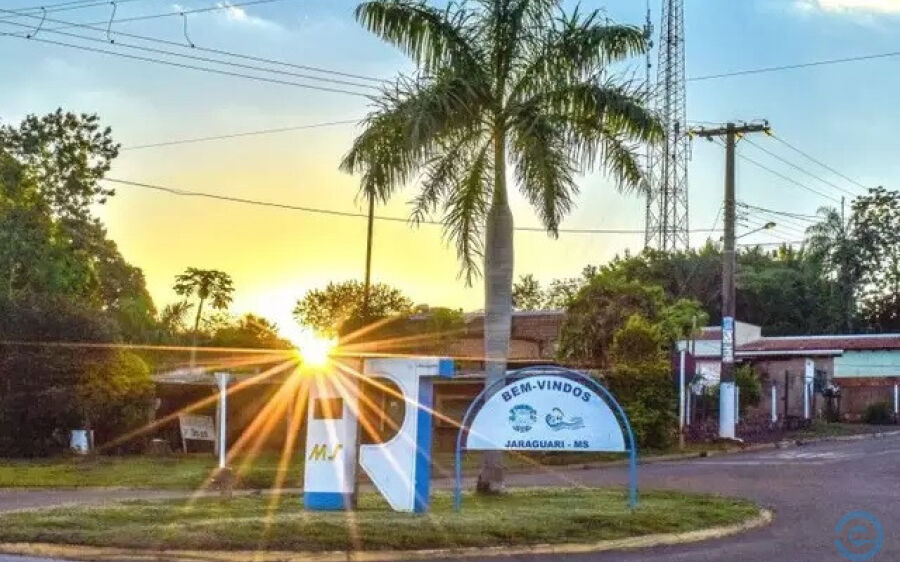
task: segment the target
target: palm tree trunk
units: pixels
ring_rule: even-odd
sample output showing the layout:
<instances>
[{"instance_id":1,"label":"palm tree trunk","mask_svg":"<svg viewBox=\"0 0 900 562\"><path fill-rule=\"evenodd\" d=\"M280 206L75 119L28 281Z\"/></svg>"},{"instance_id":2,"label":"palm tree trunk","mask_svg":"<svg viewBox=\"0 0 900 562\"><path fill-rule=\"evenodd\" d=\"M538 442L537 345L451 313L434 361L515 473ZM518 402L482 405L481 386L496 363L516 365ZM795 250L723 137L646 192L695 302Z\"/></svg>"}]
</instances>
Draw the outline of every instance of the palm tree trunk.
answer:
<instances>
[{"instance_id":1,"label":"palm tree trunk","mask_svg":"<svg viewBox=\"0 0 900 562\"><path fill-rule=\"evenodd\" d=\"M485 385L489 386L502 379L506 373L512 317L512 286L514 262L513 239L513 218L508 202L506 187L505 140L504 135L496 135L494 145L494 164L495 174L493 199L487 216L484 264L485 286L484 348L486 376ZM502 455L501 451L486 451L483 455L482 465L476 488L480 493L499 493L503 491L503 476Z\"/></svg>"}]
</instances>

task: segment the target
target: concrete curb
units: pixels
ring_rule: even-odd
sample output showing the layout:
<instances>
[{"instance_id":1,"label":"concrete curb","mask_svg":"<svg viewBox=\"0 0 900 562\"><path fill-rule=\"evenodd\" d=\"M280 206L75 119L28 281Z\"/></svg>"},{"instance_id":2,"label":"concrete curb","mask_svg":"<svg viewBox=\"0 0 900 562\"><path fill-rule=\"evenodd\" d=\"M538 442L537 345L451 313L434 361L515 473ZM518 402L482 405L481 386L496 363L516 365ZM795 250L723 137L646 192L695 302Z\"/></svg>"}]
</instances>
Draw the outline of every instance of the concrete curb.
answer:
<instances>
[{"instance_id":1,"label":"concrete curb","mask_svg":"<svg viewBox=\"0 0 900 562\"><path fill-rule=\"evenodd\" d=\"M691 543L722 538L762 527L772 522L774 515L771 510L761 509L756 517L738 524L682 533L654 534L637 537L588 543L568 544L545 544L537 545L403 551L375 551L289 552L164 550L164 551L34 543L0 543L0 552L15 555L58 558L104 562L175 561L204 562L323 562L352 561L361 562L411 560L438 558L451 558L573 554L635 549Z\"/></svg>"}]
</instances>

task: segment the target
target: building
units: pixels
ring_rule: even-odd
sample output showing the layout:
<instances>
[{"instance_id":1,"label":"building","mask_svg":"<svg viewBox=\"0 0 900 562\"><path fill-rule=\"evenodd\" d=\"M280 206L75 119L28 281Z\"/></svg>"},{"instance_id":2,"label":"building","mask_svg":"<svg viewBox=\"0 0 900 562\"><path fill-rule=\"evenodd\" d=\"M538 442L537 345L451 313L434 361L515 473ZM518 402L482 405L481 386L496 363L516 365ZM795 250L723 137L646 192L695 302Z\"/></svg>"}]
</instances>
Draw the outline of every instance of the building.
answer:
<instances>
[{"instance_id":1,"label":"building","mask_svg":"<svg viewBox=\"0 0 900 562\"><path fill-rule=\"evenodd\" d=\"M771 337L763 336L759 326L736 322L735 355L737 363L750 364L761 380L764 391L760 410L771 412L771 386L776 385L778 400L777 412L779 416L799 416L803 414L803 386L807 359L812 361L815 373L813 408L815 414L821 413L825 402L821 392L831 384L841 390L841 412L849 420L859 419L868 404L882 401L893 402L894 385L900 383L900 334L820 335ZM706 384L717 384L719 376L721 330L717 327L706 327L695 341L680 342L680 347L695 350L696 369Z\"/></svg>"}]
</instances>

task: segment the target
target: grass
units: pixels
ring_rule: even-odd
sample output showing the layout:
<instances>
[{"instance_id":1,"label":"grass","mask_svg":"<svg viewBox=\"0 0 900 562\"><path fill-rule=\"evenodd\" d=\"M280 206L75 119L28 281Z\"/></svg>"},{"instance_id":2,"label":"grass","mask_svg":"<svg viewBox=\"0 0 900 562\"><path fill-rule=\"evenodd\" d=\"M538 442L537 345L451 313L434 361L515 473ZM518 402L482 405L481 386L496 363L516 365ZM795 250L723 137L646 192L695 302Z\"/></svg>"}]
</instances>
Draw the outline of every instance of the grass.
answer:
<instances>
[{"instance_id":1,"label":"grass","mask_svg":"<svg viewBox=\"0 0 900 562\"><path fill-rule=\"evenodd\" d=\"M188 506L184 500L152 501L133 501L102 507L67 507L7 514L0 517L0 542L38 542L153 549L207 549L240 550L261 548L292 551L416 549L494 546L570 542L590 542L660 533L683 532L739 523L757 515L758 507L749 501L712 496L663 491L642 493L639 508L630 512L622 489L546 489L517 490L497 497L464 496L462 513L453 511L451 494L443 491L434 495L431 512L422 516L392 512L375 493L361 496L360 509L351 515L343 513L312 513L303 511L299 496L283 496L267 519L267 508L272 498L265 496L246 496L229 499L203 498Z\"/></svg>"},{"instance_id":2,"label":"grass","mask_svg":"<svg viewBox=\"0 0 900 562\"><path fill-rule=\"evenodd\" d=\"M796 438L832 437L856 435L874 433L882 431L893 431L898 429L898 426L883 426L862 424L842 423L831 423L820 420L814 420L808 429L790 433L790 436Z\"/></svg>"},{"instance_id":3,"label":"grass","mask_svg":"<svg viewBox=\"0 0 900 562\"><path fill-rule=\"evenodd\" d=\"M83 487L116 487L185 490L198 489L217 466L215 458L209 454L190 454L167 457L133 456L115 456L66 457L21 460L7 459L0 461L0 488ZM622 454L608 453L509 453L504 456L505 465L514 471L542 466L564 466L613 461L625 458ZM231 462L239 477L239 487L247 489L268 489L273 487L278 479L279 453L263 453L247 464L242 457ZM294 454L282 476L282 487L301 487L303 479L303 460L301 454ZM433 476L449 478L453 476L454 462L453 453L435 453L433 464ZM478 469L481 457L476 453L463 455L463 468L467 473ZM682 452L696 452L718 446L714 445L689 446ZM668 451L647 451L641 455L680 452L676 449Z\"/></svg>"}]
</instances>

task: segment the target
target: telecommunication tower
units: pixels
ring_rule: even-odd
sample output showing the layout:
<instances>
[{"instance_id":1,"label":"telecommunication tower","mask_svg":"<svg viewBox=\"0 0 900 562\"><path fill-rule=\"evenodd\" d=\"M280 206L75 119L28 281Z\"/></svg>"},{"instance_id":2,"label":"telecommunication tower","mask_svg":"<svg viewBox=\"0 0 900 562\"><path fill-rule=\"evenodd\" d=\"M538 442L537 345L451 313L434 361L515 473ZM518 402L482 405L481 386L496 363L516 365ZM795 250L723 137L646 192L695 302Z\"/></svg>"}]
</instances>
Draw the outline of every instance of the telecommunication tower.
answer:
<instances>
[{"instance_id":1,"label":"telecommunication tower","mask_svg":"<svg viewBox=\"0 0 900 562\"><path fill-rule=\"evenodd\" d=\"M686 115L686 94L684 42L684 11L683 0L662 0L661 23L658 46L658 62L656 84L649 84L651 54L648 50L648 92L662 121L665 135L665 140L651 149L648 155L648 194L646 207L645 246L666 251L685 250L689 247L689 227L687 167L690 156L690 142L687 134ZM646 30L649 36L652 32L648 1L648 18Z\"/></svg>"}]
</instances>

